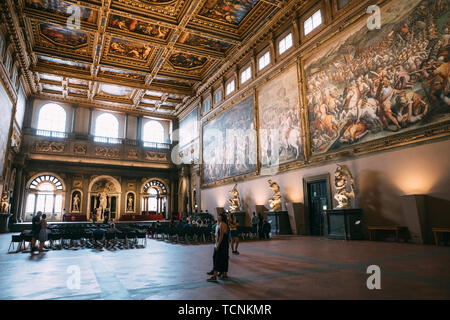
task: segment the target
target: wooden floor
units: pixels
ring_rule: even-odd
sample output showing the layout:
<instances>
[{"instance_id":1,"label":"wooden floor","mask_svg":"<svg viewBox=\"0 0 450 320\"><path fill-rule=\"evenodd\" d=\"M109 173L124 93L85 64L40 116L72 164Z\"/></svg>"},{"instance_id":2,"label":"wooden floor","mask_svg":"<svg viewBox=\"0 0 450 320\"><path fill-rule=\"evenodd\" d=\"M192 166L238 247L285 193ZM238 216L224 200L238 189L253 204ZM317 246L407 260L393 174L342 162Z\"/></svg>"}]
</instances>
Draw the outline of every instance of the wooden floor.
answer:
<instances>
[{"instance_id":1,"label":"wooden floor","mask_svg":"<svg viewBox=\"0 0 450 320\"><path fill-rule=\"evenodd\" d=\"M147 248L110 251L99 251L92 249L50 251L40 255L32 256L28 253L6 254L12 234L1 234L0 242L0 299L209 299L450 299L450 248L399 243L330 240L316 237L288 237L267 241L254 241L241 243L239 256L230 255L229 281L221 281L217 284L206 282L206 272L211 269L212 244L200 245L171 244L155 240L147 240ZM369 290L365 284L369 276L366 272L369 265L378 265L381 269L381 290ZM80 289L71 289L66 285L70 275L66 272L71 265L81 271Z\"/></svg>"}]
</instances>

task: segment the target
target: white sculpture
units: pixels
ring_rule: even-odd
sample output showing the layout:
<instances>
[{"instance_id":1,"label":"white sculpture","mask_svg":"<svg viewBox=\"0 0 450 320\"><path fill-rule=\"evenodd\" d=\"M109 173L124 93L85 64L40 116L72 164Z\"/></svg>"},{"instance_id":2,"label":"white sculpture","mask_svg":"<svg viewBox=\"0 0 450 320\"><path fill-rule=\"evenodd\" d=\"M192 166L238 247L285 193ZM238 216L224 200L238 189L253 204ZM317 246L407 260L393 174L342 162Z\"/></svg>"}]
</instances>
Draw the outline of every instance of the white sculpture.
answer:
<instances>
[{"instance_id":1,"label":"white sculpture","mask_svg":"<svg viewBox=\"0 0 450 320\"><path fill-rule=\"evenodd\" d=\"M338 164L335 173L335 184L336 192L334 198L338 201L338 205L336 208L340 209L346 208L350 208L350 199L355 197L354 188L354 181L352 176L347 166ZM348 186L350 187L350 191L346 191Z\"/></svg>"}]
</instances>

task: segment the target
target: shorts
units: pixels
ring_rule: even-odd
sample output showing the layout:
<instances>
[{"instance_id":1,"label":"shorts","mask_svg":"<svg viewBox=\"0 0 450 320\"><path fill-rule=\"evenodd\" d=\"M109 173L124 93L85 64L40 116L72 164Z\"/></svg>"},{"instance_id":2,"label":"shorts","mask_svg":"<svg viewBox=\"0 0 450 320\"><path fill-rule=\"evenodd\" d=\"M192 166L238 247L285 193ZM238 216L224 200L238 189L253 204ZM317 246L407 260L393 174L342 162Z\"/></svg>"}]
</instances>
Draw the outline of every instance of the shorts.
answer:
<instances>
[{"instance_id":1,"label":"shorts","mask_svg":"<svg viewBox=\"0 0 450 320\"><path fill-rule=\"evenodd\" d=\"M39 238L40 231L32 231L32 238L36 239L37 241Z\"/></svg>"},{"instance_id":2,"label":"shorts","mask_svg":"<svg viewBox=\"0 0 450 320\"><path fill-rule=\"evenodd\" d=\"M232 238L236 238L238 237L238 233L237 230L230 230L230 237Z\"/></svg>"}]
</instances>

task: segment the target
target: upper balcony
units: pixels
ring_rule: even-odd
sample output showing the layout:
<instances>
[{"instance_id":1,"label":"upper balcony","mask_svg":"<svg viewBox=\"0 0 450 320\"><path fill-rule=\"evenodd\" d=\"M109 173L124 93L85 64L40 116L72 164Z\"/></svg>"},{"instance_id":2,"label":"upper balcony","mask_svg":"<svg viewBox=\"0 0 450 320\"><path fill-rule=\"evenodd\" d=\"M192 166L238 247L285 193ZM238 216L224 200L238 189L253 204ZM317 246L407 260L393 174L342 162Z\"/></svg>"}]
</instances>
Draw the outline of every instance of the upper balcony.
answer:
<instances>
[{"instance_id":1,"label":"upper balcony","mask_svg":"<svg viewBox=\"0 0 450 320\"><path fill-rule=\"evenodd\" d=\"M172 144L168 143L147 142L139 140L123 139L118 138L102 137L36 129L30 128L24 130L23 142L21 152L31 159L40 160L57 161L77 163L107 164L114 165L156 168L169 168L173 167L171 156Z\"/></svg>"}]
</instances>

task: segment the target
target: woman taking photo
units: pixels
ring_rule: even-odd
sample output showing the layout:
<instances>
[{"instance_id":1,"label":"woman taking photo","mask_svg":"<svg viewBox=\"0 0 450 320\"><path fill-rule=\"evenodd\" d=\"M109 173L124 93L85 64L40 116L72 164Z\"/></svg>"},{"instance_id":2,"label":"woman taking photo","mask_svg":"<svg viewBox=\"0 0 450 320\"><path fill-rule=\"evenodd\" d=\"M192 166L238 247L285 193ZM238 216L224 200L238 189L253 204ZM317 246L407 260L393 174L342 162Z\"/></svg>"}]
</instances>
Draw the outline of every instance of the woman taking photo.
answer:
<instances>
[{"instance_id":1,"label":"woman taking photo","mask_svg":"<svg viewBox=\"0 0 450 320\"><path fill-rule=\"evenodd\" d=\"M227 273L228 271L229 247L228 234L227 218L225 213L218 214L218 225L216 228L216 242L214 250L213 259L213 275L206 281L213 282L217 282L217 276L219 272L221 274L220 279L228 279Z\"/></svg>"}]
</instances>

